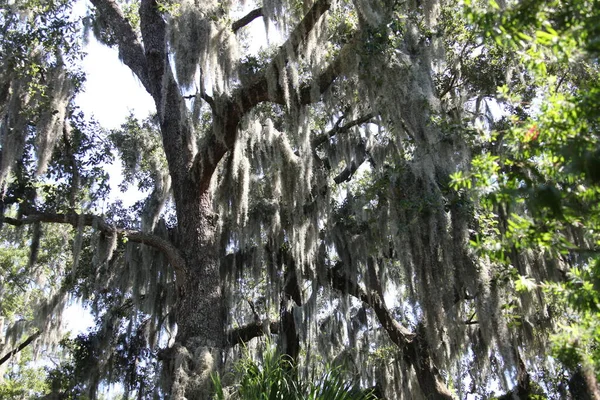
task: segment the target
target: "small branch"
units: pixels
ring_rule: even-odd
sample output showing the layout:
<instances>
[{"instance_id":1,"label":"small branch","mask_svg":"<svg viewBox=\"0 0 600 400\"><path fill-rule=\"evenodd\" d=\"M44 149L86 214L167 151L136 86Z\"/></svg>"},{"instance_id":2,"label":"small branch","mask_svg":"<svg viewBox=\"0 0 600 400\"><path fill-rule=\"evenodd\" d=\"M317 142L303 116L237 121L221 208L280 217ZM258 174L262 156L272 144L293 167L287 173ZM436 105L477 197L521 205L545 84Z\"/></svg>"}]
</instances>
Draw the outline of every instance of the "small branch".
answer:
<instances>
[{"instance_id":1,"label":"small branch","mask_svg":"<svg viewBox=\"0 0 600 400\"><path fill-rule=\"evenodd\" d=\"M215 108L215 103L213 97L212 97L204 92L201 92L200 94L200 98L202 98L211 108L213 111Z\"/></svg>"},{"instance_id":2,"label":"small branch","mask_svg":"<svg viewBox=\"0 0 600 400\"><path fill-rule=\"evenodd\" d=\"M232 29L235 34L238 30L252 22L255 19L263 16L263 10L262 8L258 8L249 12L248 14L232 24Z\"/></svg>"},{"instance_id":3,"label":"small branch","mask_svg":"<svg viewBox=\"0 0 600 400\"><path fill-rule=\"evenodd\" d=\"M334 182L337 184L342 184L340 183L346 182L350 180L354 174L366 160L366 155L363 155L357 159L353 160L347 167L334 178Z\"/></svg>"},{"instance_id":4,"label":"small branch","mask_svg":"<svg viewBox=\"0 0 600 400\"><path fill-rule=\"evenodd\" d=\"M476 315L476 312L473 312L471 316L465 321L464 320L465 325L471 325L478 324L478 321L474 319Z\"/></svg>"},{"instance_id":5,"label":"small branch","mask_svg":"<svg viewBox=\"0 0 600 400\"><path fill-rule=\"evenodd\" d=\"M69 196L69 206L73 208L75 207L76 197L79 189L80 181L80 176L76 158L71 145L69 129L69 121L65 120L62 131L64 144L67 157L72 176L71 182L71 186Z\"/></svg>"},{"instance_id":6,"label":"small branch","mask_svg":"<svg viewBox=\"0 0 600 400\"><path fill-rule=\"evenodd\" d=\"M101 218L95 215L87 214L78 214L74 212L64 214L40 213L28 215L24 218L17 219L3 216L0 220L8 224L15 226L20 226L38 223L54 223L67 224L76 228L80 226L93 226L100 231L110 235L116 234L121 237L136 243L148 245L162 251L166 256L170 263L177 272L185 275L185 261L177 248L169 241L158 236L133 230L121 229L109 224Z\"/></svg>"},{"instance_id":7,"label":"small branch","mask_svg":"<svg viewBox=\"0 0 600 400\"><path fill-rule=\"evenodd\" d=\"M188 100L193 100L198 98L199 97L208 103L210 107L214 109L214 99L209 95L205 93L201 92L197 92L196 94L182 96L183 99Z\"/></svg>"},{"instance_id":8,"label":"small branch","mask_svg":"<svg viewBox=\"0 0 600 400\"><path fill-rule=\"evenodd\" d=\"M453 74L451 80L448 84L446 88L439 94L438 98L442 99L445 95L449 93L454 87L454 85L456 81L457 75L455 74Z\"/></svg>"},{"instance_id":9,"label":"small branch","mask_svg":"<svg viewBox=\"0 0 600 400\"><path fill-rule=\"evenodd\" d=\"M272 322L266 321L262 323L257 322L241 327L233 329L227 333L226 338L228 346L232 347L239 344L245 343L257 337L260 337L270 333L278 334L279 330L279 321ZM264 328L268 327L268 330Z\"/></svg>"},{"instance_id":10,"label":"small branch","mask_svg":"<svg viewBox=\"0 0 600 400\"><path fill-rule=\"evenodd\" d=\"M22 350L30 344L41 335L42 332L39 329L38 331L30 336L24 341L15 349L11 351L5 355L1 358L0 359L0 365L4 364L6 362L12 357Z\"/></svg>"},{"instance_id":11,"label":"small branch","mask_svg":"<svg viewBox=\"0 0 600 400\"><path fill-rule=\"evenodd\" d=\"M254 315L254 320L255 322L259 322L260 320L260 318L257 312L253 301L249 299L247 299L247 301L252 311L253 317Z\"/></svg>"},{"instance_id":12,"label":"small branch","mask_svg":"<svg viewBox=\"0 0 600 400\"><path fill-rule=\"evenodd\" d=\"M348 132L352 128L358 125L361 125L368 122L372 119L377 115L373 113L369 113L352 121L351 121L344 125L340 126L343 116L336 123L332 129L327 132L321 134L312 139L312 143L313 149L324 143L330 138L340 134Z\"/></svg>"},{"instance_id":13,"label":"small branch","mask_svg":"<svg viewBox=\"0 0 600 400\"><path fill-rule=\"evenodd\" d=\"M215 103L213 97L207 94L205 89L204 82L204 75L203 68L200 68L200 96L203 100L207 102L213 111L215 111Z\"/></svg>"},{"instance_id":14,"label":"small branch","mask_svg":"<svg viewBox=\"0 0 600 400\"><path fill-rule=\"evenodd\" d=\"M367 159L367 152L364 143L360 143L357 147L357 151L356 158L351 161L349 165L333 179L336 184L340 184L350 180L354 174Z\"/></svg>"},{"instance_id":15,"label":"small branch","mask_svg":"<svg viewBox=\"0 0 600 400\"><path fill-rule=\"evenodd\" d=\"M349 122L341 126L341 121L343 120L344 116L337 120L332 129L313 138L311 144L316 157L316 148L327 141L332 137L348 132L351 128L368 122L377 115L373 113L369 113L365 115ZM357 145L356 152L356 157L347 165L345 169L338 174L333 180L337 185L350 180L354 174L367 159L367 151L363 142L362 141Z\"/></svg>"}]
</instances>

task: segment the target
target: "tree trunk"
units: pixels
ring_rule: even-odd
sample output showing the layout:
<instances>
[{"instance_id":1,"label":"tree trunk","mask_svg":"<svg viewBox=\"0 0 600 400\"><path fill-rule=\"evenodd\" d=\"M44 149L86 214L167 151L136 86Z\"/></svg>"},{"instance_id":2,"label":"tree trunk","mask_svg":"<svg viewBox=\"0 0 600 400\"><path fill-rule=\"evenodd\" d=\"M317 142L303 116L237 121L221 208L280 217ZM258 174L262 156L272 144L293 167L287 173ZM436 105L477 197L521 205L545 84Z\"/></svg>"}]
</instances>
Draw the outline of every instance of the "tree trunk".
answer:
<instances>
[{"instance_id":1,"label":"tree trunk","mask_svg":"<svg viewBox=\"0 0 600 400\"><path fill-rule=\"evenodd\" d=\"M171 399L210 399L211 388L210 374L219 371L225 339L224 324L224 299L220 278L218 254L216 242L216 219L213 215L210 196L206 193L196 197L192 191L177 199L179 237L178 246L186 262L186 275L182 279L178 276L178 299L176 309L177 330L176 343L164 354L166 387L170 389ZM186 193L185 188L175 188L175 192Z\"/></svg>"}]
</instances>

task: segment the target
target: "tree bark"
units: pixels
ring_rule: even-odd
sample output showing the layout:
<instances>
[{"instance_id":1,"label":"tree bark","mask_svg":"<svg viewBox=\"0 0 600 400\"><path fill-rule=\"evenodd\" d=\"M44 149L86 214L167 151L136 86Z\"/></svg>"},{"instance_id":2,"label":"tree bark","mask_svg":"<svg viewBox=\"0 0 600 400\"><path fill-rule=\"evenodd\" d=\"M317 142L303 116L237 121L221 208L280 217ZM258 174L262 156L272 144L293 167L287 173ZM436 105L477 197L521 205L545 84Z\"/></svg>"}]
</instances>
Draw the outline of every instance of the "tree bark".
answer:
<instances>
[{"instance_id":1,"label":"tree bark","mask_svg":"<svg viewBox=\"0 0 600 400\"><path fill-rule=\"evenodd\" d=\"M213 213L210 195L206 192L200 194L188 183L187 188L174 188L174 192L181 194L175 197L177 209L179 240L177 245L186 263L185 279L178 285L178 299L176 307L177 329L176 343L167 354L164 367L171 384L169 390L173 399L209 399L211 391L211 374L219 371L224 347L226 343L224 305L224 300L220 274L216 235L216 217Z\"/></svg>"},{"instance_id":2,"label":"tree bark","mask_svg":"<svg viewBox=\"0 0 600 400\"><path fill-rule=\"evenodd\" d=\"M568 383L569 392L574 399L591 400L600 400L600 391L593 372L589 367L580 366L572 375Z\"/></svg>"}]
</instances>

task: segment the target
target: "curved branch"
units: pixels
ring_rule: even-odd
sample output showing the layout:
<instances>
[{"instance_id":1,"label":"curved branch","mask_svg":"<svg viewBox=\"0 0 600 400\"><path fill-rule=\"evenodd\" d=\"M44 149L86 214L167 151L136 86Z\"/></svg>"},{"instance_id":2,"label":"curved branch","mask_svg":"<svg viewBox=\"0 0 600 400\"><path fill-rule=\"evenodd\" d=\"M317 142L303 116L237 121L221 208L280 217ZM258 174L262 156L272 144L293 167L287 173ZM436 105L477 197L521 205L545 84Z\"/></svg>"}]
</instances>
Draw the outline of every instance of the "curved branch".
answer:
<instances>
[{"instance_id":1,"label":"curved branch","mask_svg":"<svg viewBox=\"0 0 600 400\"><path fill-rule=\"evenodd\" d=\"M276 78L277 84L276 88L270 87L265 73L270 69L277 68L277 65L284 65L287 61L287 53L283 45L281 48L281 53L266 68L264 72L251 85L242 88L235 92L232 97L232 103L238 108L239 118L259 104L267 101L278 104L285 105L285 100L284 91ZM303 83L299 89L299 104L304 105L311 104L317 102L322 94L326 91L337 77L342 73L344 61L355 47L354 43L350 42L343 47L338 56L323 70L309 81Z\"/></svg>"},{"instance_id":2,"label":"curved branch","mask_svg":"<svg viewBox=\"0 0 600 400\"><path fill-rule=\"evenodd\" d=\"M336 176L334 178L334 183L339 184L346 182L350 180L354 174L367 159L367 154L363 144L360 144L359 147L357 157L351 161L349 165Z\"/></svg>"},{"instance_id":3,"label":"curved branch","mask_svg":"<svg viewBox=\"0 0 600 400\"><path fill-rule=\"evenodd\" d=\"M213 110L214 123L219 125L217 130L222 137L213 132L206 142L202 149L195 157L191 173L194 178L200 185L200 193L208 189L208 185L217 165L228 150L232 148L237 138L237 129L242 117L258 104L268 101L285 105L283 90L279 85L275 88L269 88L266 71L286 64L291 51L296 52L301 43L306 40L320 18L331 7L331 0L317 0L292 32L287 40L279 49L278 53L262 73L260 77L251 84L237 89L228 98L214 99L215 103ZM318 88L321 94L330 85L341 70L341 60L336 60L316 78ZM304 84L301 93L301 97L310 100L314 85Z\"/></svg>"},{"instance_id":4,"label":"curved branch","mask_svg":"<svg viewBox=\"0 0 600 400\"><path fill-rule=\"evenodd\" d=\"M377 116L373 113L369 113L342 125L340 124L344 118L343 114L336 122L331 130L320 134L314 137L311 142L314 154L318 158L316 154L316 148L328 141L331 137L348 132L351 128L368 122ZM338 175L334 177L334 183L339 184L345 182L351 179L354 174L367 159L368 153L364 143L361 141L357 145L355 158Z\"/></svg>"},{"instance_id":5,"label":"curved branch","mask_svg":"<svg viewBox=\"0 0 600 400\"><path fill-rule=\"evenodd\" d=\"M341 292L357 298L370 306L374 310L377 317L390 338L397 346L404 350L411 344L416 334L404 327L395 320L385 305L384 301L375 291L367 292L361 288L358 284L338 270L341 268L337 268L329 272L328 276L330 285Z\"/></svg>"},{"instance_id":6,"label":"curved branch","mask_svg":"<svg viewBox=\"0 0 600 400\"><path fill-rule=\"evenodd\" d=\"M342 73L343 69L344 60L347 56L355 47L353 43L350 43L345 45L336 59L311 82L305 83L300 90L300 104L305 105L315 103L320 97L330 86L337 77ZM315 93L320 96L315 97Z\"/></svg>"},{"instance_id":7,"label":"curved branch","mask_svg":"<svg viewBox=\"0 0 600 400\"><path fill-rule=\"evenodd\" d=\"M260 77L251 85L241 88L232 95L232 102L240 105L240 117L261 102L268 101L281 104L285 104L283 89L279 86L269 90L267 78L267 71L274 69L275 70L287 64L290 55L290 51L297 52L299 47L302 42L306 41L309 35L323 14L328 11L331 5L331 0L318 0L313 5L300 22L291 33L286 42L280 46L277 54L269 64L262 72Z\"/></svg>"},{"instance_id":8,"label":"curved branch","mask_svg":"<svg viewBox=\"0 0 600 400\"><path fill-rule=\"evenodd\" d=\"M263 11L262 7L258 8L251 11L246 15L237 21L236 21L232 24L232 28L233 32L237 32L238 30L252 22L255 19L263 16Z\"/></svg>"},{"instance_id":9,"label":"curved branch","mask_svg":"<svg viewBox=\"0 0 600 400\"><path fill-rule=\"evenodd\" d=\"M66 214L50 213L40 213L30 214L23 218L18 219L7 217L0 217L1 221L10 225L17 226L29 225L41 222L44 223L52 223L67 224L76 228L80 226L93 226L101 232L111 235L115 234L132 242L143 244L153 247L163 252L177 273L185 274L185 261L177 248L169 241L158 236L140 231L118 228L112 225L108 224L105 220L98 216L90 214L79 214L71 212Z\"/></svg>"},{"instance_id":10,"label":"curved branch","mask_svg":"<svg viewBox=\"0 0 600 400\"><path fill-rule=\"evenodd\" d=\"M146 90L152 95L152 89L150 80L148 74L146 60L143 47L137 35L129 23L124 16L119 6L115 0L89 0L95 6L99 13L103 15L105 20L115 34L114 36L117 42L120 59L126 64L140 80Z\"/></svg>"}]
</instances>

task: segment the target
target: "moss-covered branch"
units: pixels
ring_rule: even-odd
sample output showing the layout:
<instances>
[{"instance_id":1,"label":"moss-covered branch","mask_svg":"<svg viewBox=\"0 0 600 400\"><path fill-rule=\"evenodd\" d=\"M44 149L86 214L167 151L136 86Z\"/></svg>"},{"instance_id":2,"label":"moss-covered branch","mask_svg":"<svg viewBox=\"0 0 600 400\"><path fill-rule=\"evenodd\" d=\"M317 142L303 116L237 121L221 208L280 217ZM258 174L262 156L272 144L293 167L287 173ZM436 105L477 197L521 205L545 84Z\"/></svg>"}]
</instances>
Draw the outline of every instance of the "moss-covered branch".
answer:
<instances>
[{"instance_id":1,"label":"moss-covered branch","mask_svg":"<svg viewBox=\"0 0 600 400\"><path fill-rule=\"evenodd\" d=\"M16 348L12 350L11 351L0 358L0 365L4 364L6 362L15 355L21 351L30 344L41 335L42 332L38 330L35 333L31 335Z\"/></svg>"},{"instance_id":2,"label":"moss-covered branch","mask_svg":"<svg viewBox=\"0 0 600 400\"><path fill-rule=\"evenodd\" d=\"M230 330L227 334L227 345L232 347L239 344L245 343L255 338L263 336L269 333L279 334L279 321L258 321L247 325Z\"/></svg>"},{"instance_id":3,"label":"moss-covered branch","mask_svg":"<svg viewBox=\"0 0 600 400\"><path fill-rule=\"evenodd\" d=\"M261 76L250 84L239 88L226 98L214 99L215 103L211 106L213 110L213 124L217 124L211 136L207 138L202 149L198 152L195 158L192 173L202 192L208 189L208 185L217 165L225 154L232 148L237 138L238 125L244 115L260 103L269 101L274 103L285 104L284 90L278 83L276 88L270 88L267 76L267 71L272 70L276 71L282 66L286 65L291 53L297 52L300 45L304 42L319 20L331 6L331 0L317 0L292 32L286 42L280 46L279 51L270 64L266 67ZM319 94L323 93L338 75L341 70L341 60L336 60L320 74L314 78L317 85ZM315 101L310 96L314 92L312 83L306 83L299 88L302 102L308 104ZM223 136L218 138L218 134Z\"/></svg>"},{"instance_id":4,"label":"moss-covered branch","mask_svg":"<svg viewBox=\"0 0 600 400\"><path fill-rule=\"evenodd\" d=\"M348 132L352 128L367 123L376 117L376 114L372 113L367 113L365 115L348 122L342 126L341 123L344 119L343 115L336 123L333 128L326 132L320 134L314 137L311 144L315 148L326 142L330 138L334 137L334 136Z\"/></svg>"},{"instance_id":5,"label":"moss-covered branch","mask_svg":"<svg viewBox=\"0 0 600 400\"><path fill-rule=\"evenodd\" d=\"M179 251L170 241L155 235L139 231L119 228L106 222L103 218L90 214L80 214L73 212L67 213L30 213L26 216L21 218L2 217L1 221L10 225L17 226L29 225L39 223L52 223L67 224L76 228L82 226L86 226L93 227L102 232L109 235L118 235L118 237L126 239L133 242L147 245L155 248L163 252L177 273L186 274L185 262Z\"/></svg>"}]
</instances>

